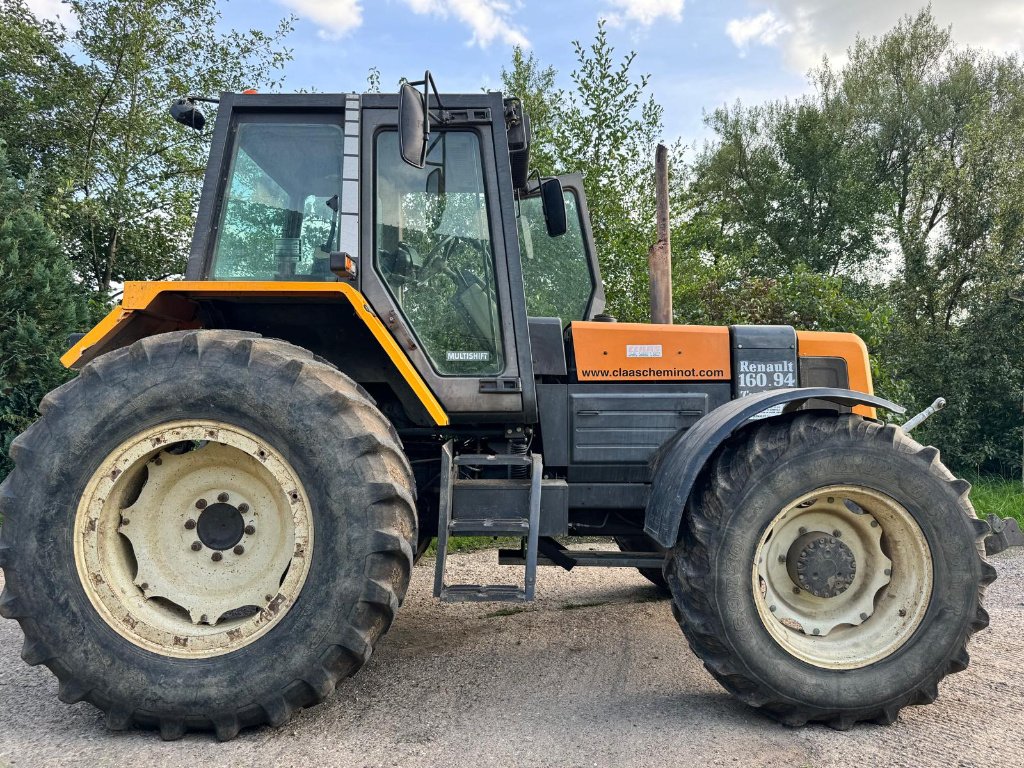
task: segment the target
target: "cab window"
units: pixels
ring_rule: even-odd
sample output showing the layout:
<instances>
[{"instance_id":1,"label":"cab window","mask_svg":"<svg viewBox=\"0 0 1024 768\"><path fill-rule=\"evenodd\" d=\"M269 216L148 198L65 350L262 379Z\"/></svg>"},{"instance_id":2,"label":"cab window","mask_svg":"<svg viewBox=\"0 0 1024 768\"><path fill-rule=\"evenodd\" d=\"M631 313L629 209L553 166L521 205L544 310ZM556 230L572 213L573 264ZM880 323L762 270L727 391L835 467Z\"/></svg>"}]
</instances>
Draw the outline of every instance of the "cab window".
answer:
<instances>
[{"instance_id":1,"label":"cab window","mask_svg":"<svg viewBox=\"0 0 1024 768\"><path fill-rule=\"evenodd\" d=\"M431 134L424 169L417 169L401 161L397 132L384 130L375 138L375 264L390 292L436 370L443 375L472 376L502 373L504 361L496 287L494 252L491 238L479 136L473 131L447 131Z\"/></svg>"},{"instance_id":2,"label":"cab window","mask_svg":"<svg viewBox=\"0 0 1024 768\"><path fill-rule=\"evenodd\" d=\"M329 270L329 253L338 248L338 215L342 176L343 132L340 125L325 123L240 122L237 126L210 272L211 279L253 280L336 280Z\"/></svg>"},{"instance_id":3,"label":"cab window","mask_svg":"<svg viewBox=\"0 0 1024 768\"><path fill-rule=\"evenodd\" d=\"M594 289L594 278L590 268L581 225L579 207L576 196L571 190L565 189L564 193L567 227L565 234L552 238L547 233L540 195L521 200L518 223L520 248L528 314L533 317L559 317L564 326L573 320L585 319L588 304Z\"/></svg>"}]
</instances>

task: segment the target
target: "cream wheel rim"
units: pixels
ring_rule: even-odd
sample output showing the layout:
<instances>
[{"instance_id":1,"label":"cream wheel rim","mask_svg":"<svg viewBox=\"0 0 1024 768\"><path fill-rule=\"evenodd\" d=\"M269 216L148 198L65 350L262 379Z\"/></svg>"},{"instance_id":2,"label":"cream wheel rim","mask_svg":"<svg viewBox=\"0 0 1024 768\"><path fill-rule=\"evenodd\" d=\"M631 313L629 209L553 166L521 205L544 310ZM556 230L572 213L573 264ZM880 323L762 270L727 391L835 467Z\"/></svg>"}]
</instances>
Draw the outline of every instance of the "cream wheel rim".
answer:
<instances>
[{"instance_id":1,"label":"cream wheel rim","mask_svg":"<svg viewBox=\"0 0 1024 768\"><path fill-rule=\"evenodd\" d=\"M925 615L932 592L933 570L930 550L918 524L903 506L887 495L863 486L833 485L807 493L787 505L767 526L757 546L753 569L753 591L760 619L773 638L791 655L814 666L836 669L862 668L891 655L910 639Z\"/></svg>"},{"instance_id":2,"label":"cream wheel rim","mask_svg":"<svg viewBox=\"0 0 1024 768\"><path fill-rule=\"evenodd\" d=\"M166 423L135 435L110 453L92 476L79 502L75 522L74 554L79 578L94 608L115 632L138 646L172 658L203 658L229 653L252 642L278 624L294 604L308 575L313 543L313 522L308 498L293 468L268 442L243 429L217 420Z\"/></svg>"}]
</instances>

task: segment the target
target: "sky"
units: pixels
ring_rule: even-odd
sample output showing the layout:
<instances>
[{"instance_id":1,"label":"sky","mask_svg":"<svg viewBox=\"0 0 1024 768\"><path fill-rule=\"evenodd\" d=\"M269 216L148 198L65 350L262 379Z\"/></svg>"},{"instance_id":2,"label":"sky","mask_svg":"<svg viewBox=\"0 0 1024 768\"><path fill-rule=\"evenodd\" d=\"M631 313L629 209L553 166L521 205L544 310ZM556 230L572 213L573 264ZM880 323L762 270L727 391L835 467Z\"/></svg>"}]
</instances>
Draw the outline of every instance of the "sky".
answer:
<instances>
[{"instance_id":1,"label":"sky","mask_svg":"<svg viewBox=\"0 0 1024 768\"><path fill-rule=\"evenodd\" d=\"M838 62L858 33L869 37L884 33L904 15L921 9L925 0L219 0L223 27L272 29L285 14L299 17L289 43L295 59L286 66L284 90L314 89L325 92L366 90L369 67L380 69L382 90L394 90L400 78L418 79L430 68L442 94L500 88L500 69L510 61L513 46L521 45L558 70L560 84L567 85L575 62L572 41L591 42L599 17L607 20L610 40L619 55L636 50L635 72L651 74L651 93L665 109L665 139L697 142L706 136L702 116L717 107L740 100L751 105L772 99L797 97L808 90L806 73L826 55ZM957 42L1000 52L1021 52L1024 45L1024 0L932 0L932 11L941 25L951 25ZM60 0L28 0L37 13L51 17L60 13Z\"/></svg>"}]
</instances>

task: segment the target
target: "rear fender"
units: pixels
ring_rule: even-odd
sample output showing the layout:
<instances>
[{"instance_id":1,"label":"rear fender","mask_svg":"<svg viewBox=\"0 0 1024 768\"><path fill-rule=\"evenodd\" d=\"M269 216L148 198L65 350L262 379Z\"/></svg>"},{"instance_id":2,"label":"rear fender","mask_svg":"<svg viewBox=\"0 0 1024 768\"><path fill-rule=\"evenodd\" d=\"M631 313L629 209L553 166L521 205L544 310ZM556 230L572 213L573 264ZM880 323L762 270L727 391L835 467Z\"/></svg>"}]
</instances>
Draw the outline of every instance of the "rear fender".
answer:
<instances>
[{"instance_id":1,"label":"rear fender","mask_svg":"<svg viewBox=\"0 0 1024 768\"><path fill-rule=\"evenodd\" d=\"M343 282L175 281L126 282L122 303L115 308L61 357L62 364L70 368L81 368L97 356L150 336L173 331L205 327L198 310L199 302L208 299L247 301L346 302L378 345L435 425L442 426L449 424L447 413L389 330L372 310L364 297L355 287Z\"/></svg>"},{"instance_id":2,"label":"rear fender","mask_svg":"<svg viewBox=\"0 0 1024 768\"><path fill-rule=\"evenodd\" d=\"M843 406L868 405L900 414L905 412L901 406L870 394L840 388L814 387L772 390L733 400L705 415L688 430L680 432L660 449L655 458L655 470L645 518L645 532L663 547L672 548L677 542L684 509L699 475L710 458L731 435L751 421L753 417L772 407L782 405L782 412L770 418L795 410L810 399L822 400Z\"/></svg>"}]
</instances>

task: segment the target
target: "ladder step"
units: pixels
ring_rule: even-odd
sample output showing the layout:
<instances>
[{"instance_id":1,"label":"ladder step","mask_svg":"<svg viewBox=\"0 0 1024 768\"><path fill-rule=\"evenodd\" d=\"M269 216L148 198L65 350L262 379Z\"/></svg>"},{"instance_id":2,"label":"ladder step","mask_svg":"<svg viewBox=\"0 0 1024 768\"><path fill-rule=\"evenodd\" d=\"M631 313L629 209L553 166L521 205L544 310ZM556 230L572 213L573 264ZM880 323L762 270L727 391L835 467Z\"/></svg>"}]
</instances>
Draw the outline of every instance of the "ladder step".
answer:
<instances>
[{"instance_id":1,"label":"ladder step","mask_svg":"<svg viewBox=\"0 0 1024 768\"><path fill-rule=\"evenodd\" d=\"M448 527L449 533L466 536L526 536L530 529L530 520L525 518L504 518L464 519L463 518L451 520Z\"/></svg>"},{"instance_id":2,"label":"ladder step","mask_svg":"<svg viewBox=\"0 0 1024 768\"><path fill-rule=\"evenodd\" d=\"M454 457L454 464L457 466L484 466L488 465L507 466L529 466L533 463L530 456L511 454L501 454L497 455L481 454L461 454Z\"/></svg>"},{"instance_id":3,"label":"ladder step","mask_svg":"<svg viewBox=\"0 0 1024 768\"><path fill-rule=\"evenodd\" d=\"M439 596L442 601L449 602L527 602L525 590L517 585L466 585L448 585L441 592Z\"/></svg>"}]
</instances>

